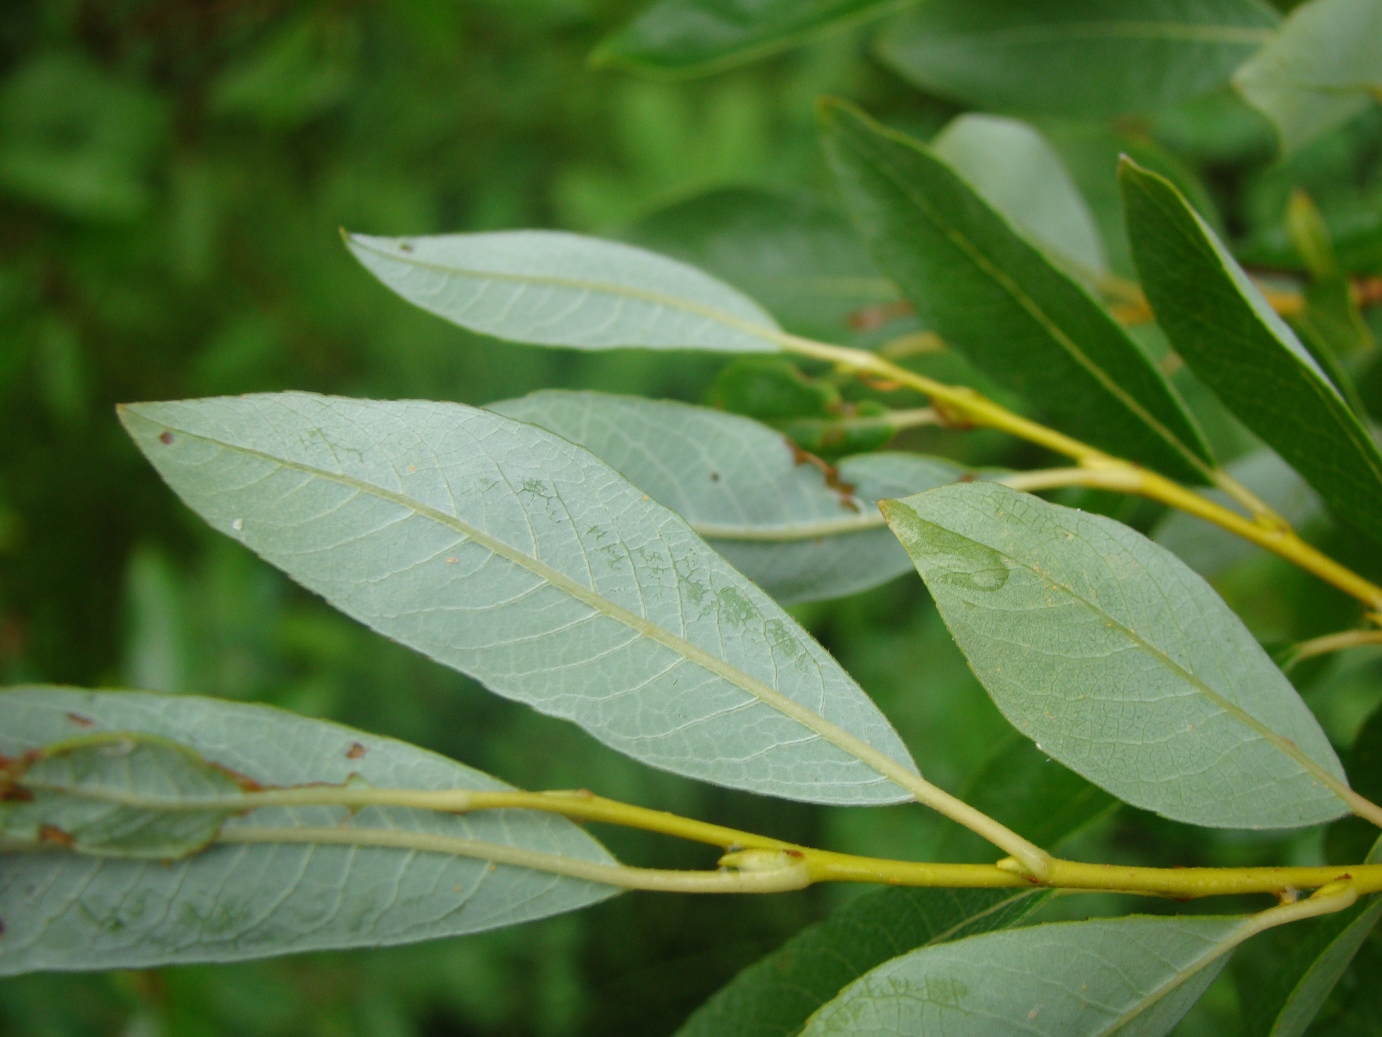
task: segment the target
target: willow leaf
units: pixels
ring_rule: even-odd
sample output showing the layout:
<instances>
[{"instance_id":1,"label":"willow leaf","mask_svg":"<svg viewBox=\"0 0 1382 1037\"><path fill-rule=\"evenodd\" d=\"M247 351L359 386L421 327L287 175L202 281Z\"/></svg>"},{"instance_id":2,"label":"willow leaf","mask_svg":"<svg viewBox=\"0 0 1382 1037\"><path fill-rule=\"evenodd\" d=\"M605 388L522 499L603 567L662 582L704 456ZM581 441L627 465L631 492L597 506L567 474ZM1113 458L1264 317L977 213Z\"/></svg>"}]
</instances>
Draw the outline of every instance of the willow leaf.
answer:
<instances>
[{"instance_id":1,"label":"willow leaf","mask_svg":"<svg viewBox=\"0 0 1382 1037\"><path fill-rule=\"evenodd\" d=\"M1087 118L1150 110L1210 92L1227 83L1234 70L1271 39L1280 17L1267 5L1253 0L985 0L928 0L889 29L878 45L882 59L902 76L928 90L978 108L997 111L1074 115Z\"/></svg>"},{"instance_id":2,"label":"willow leaf","mask_svg":"<svg viewBox=\"0 0 1382 1037\"><path fill-rule=\"evenodd\" d=\"M660 76L686 76L712 72L793 46L815 36L906 5L914 0L751 0L658 0L598 47L591 58L600 65L615 65Z\"/></svg>"},{"instance_id":3,"label":"willow leaf","mask_svg":"<svg viewBox=\"0 0 1382 1037\"><path fill-rule=\"evenodd\" d=\"M1090 443L1173 475L1202 482L1211 453L1188 411L1154 363L1085 289L1055 266L945 162L926 147L879 124L839 101L823 109L826 148L846 203L880 263L915 306L923 323L954 345L996 382L1030 399L1065 430Z\"/></svg>"},{"instance_id":4,"label":"willow leaf","mask_svg":"<svg viewBox=\"0 0 1382 1037\"><path fill-rule=\"evenodd\" d=\"M1215 234L1168 181L1124 159L1120 173L1134 255L1145 290L1158 320L1180 357L1241 421L1296 469L1340 518L1382 541L1382 452L1339 392L1293 332L1273 310Z\"/></svg>"},{"instance_id":5,"label":"willow leaf","mask_svg":"<svg viewBox=\"0 0 1382 1037\"><path fill-rule=\"evenodd\" d=\"M1174 819L1213 827L1280 828L1322 823L1346 813L1349 793L1341 766L1319 723L1244 625L1204 580L1164 549L1112 519L1058 506L989 482L945 487L884 505L885 514L915 562L954 637L1001 711L1045 752L1125 801Z\"/></svg>"},{"instance_id":6,"label":"willow leaf","mask_svg":"<svg viewBox=\"0 0 1382 1037\"><path fill-rule=\"evenodd\" d=\"M875 501L905 495L961 479L965 470L948 461L908 454L869 454L843 459L833 477L805 459L781 433L745 417L680 403L589 392L546 391L491 405L499 413L546 428L592 452L657 501L676 512L735 567L779 600L787 603L841 596L868 588L911 570L910 560L885 525Z\"/></svg>"},{"instance_id":7,"label":"willow leaf","mask_svg":"<svg viewBox=\"0 0 1382 1037\"><path fill-rule=\"evenodd\" d=\"M681 520L588 452L545 430L483 410L448 403L367 401L288 393L128 406L121 413L127 430L170 485L203 517L366 625L541 711L574 721L611 747L654 766L738 788L814 802L864 804L902 801L916 772L897 734L856 684L782 609L711 550Z\"/></svg>"},{"instance_id":8,"label":"willow leaf","mask_svg":"<svg viewBox=\"0 0 1382 1037\"><path fill-rule=\"evenodd\" d=\"M780 330L771 316L750 298L693 267L630 245L562 232L529 230L523 231L399 238L347 235L346 242L357 259L378 279L409 302L470 330L517 342L585 349L626 347L699 349L732 352L774 351Z\"/></svg>"},{"instance_id":9,"label":"willow leaf","mask_svg":"<svg viewBox=\"0 0 1382 1037\"><path fill-rule=\"evenodd\" d=\"M614 895L614 887L478 859L387 847L280 843L214 845L174 860L140 859L155 841L166 841L167 816L145 807L142 836L129 823L139 811L126 807L121 857L67 851L0 853L0 976L41 969L137 968L177 962L230 961L311 950L396 944L474 932L579 908ZM51 801L65 791L138 792L144 799L183 804L242 789L247 782L276 786L356 783L416 790L509 788L487 775L410 745L258 705L138 692L90 692L67 688L26 687L0 692L0 754L13 760L35 751L54 761L75 744L125 751L97 762L76 785L49 770L26 779L45 782ZM183 810L196 824L215 814L214 829L230 834L250 826L356 828L363 834L385 830L477 841L604 865L618 863L581 828L555 815L492 810L464 816L398 808L276 807L226 819L223 810ZM49 801L52 820L86 808ZM117 765L137 761L137 746L160 748L120 774ZM0 806L2 812L33 805L12 800Z\"/></svg>"},{"instance_id":10,"label":"willow leaf","mask_svg":"<svg viewBox=\"0 0 1382 1037\"><path fill-rule=\"evenodd\" d=\"M960 1037L1160 1037L1175 1026L1221 970L1228 952L1253 931L1251 919L1228 917L1135 917L1050 924L985 934L920 950L893 960L867 974L813 1016L803 1031L803 1037L912 1037L930 1033Z\"/></svg>"}]
</instances>

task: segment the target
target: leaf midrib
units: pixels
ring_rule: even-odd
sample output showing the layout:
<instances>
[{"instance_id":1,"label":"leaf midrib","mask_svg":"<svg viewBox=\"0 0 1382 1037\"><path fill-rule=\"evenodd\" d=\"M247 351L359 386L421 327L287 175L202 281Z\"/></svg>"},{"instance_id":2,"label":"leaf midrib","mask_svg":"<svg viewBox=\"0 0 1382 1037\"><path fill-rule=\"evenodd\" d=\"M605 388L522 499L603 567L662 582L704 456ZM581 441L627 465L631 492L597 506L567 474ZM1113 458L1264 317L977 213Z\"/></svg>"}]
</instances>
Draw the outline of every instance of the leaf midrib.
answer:
<instances>
[{"instance_id":1,"label":"leaf midrib","mask_svg":"<svg viewBox=\"0 0 1382 1037\"><path fill-rule=\"evenodd\" d=\"M1200 692L1214 704L1296 762L1334 793L1347 807L1351 807L1348 788L1290 742L1244 709L1224 697L1195 674L1183 667L1167 654L1094 603L1086 599L1070 586L1055 579L1041 569L1020 560L971 536L952 530L946 530L975 545L998 553L1009 565L1027 570L1049 587L1063 593L1120 632L1136 645L1144 649L1155 661Z\"/></svg>"},{"instance_id":2,"label":"leaf midrib","mask_svg":"<svg viewBox=\"0 0 1382 1037\"><path fill-rule=\"evenodd\" d=\"M1208 475L1211 467L1146 409L1080 349L1028 294L1001 270L992 264L984 253L961 231L947 222L925 196L913 193L906 178L897 173L889 161L875 154L877 167L903 196L913 203L940 232L959 248L1044 330L1074 360L1089 373L1116 399L1141 420L1167 445L1182 456L1195 470ZM944 164L923 151L907 138L884 127L870 127L896 143L915 150L924 158ZM985 206L1006 223L1005 219L985 202Z\"/></svg>"},{"instance_id":3,"label":"leaf midrib","mask_svg":"<svg viewBox=\"0 0 1382 1037\"><path fill-rule=\"evenodd\" d=\"M1237 46L1260 46L1273 40L1279 31L1272 27L1237 26L1182 22L1162 22L1143 20L1110 20L1056 23L1052 25L1028 26L990 31L981 30L964 33L961 38L982 39L985 44L1001 46L1058 43L1070 40L1091 41L1103 39L1141 41L1169 40L1181 42L1221 44ZM942 39L935 46L944 45Z\"/></svg>"},{"instance_id":4,"label":"leaf midrib","mask_svg":"<svg viewBox=\"0 0 1382 1037\"><path fill-rule=\"evenodd\" d=\"M360 479L282 458L256 449L230 443L141 415L141 419L228 451L250 456L316 478L321 478L388 501L446 527L528 571L596 611L623 624L734 685L848 753L912 795L921 779L895 760L773 688L687 640L613 602L539 560L455 517L398 493ZM685 521L671 512L674 521Z\"/></svg>"}]
</instances>

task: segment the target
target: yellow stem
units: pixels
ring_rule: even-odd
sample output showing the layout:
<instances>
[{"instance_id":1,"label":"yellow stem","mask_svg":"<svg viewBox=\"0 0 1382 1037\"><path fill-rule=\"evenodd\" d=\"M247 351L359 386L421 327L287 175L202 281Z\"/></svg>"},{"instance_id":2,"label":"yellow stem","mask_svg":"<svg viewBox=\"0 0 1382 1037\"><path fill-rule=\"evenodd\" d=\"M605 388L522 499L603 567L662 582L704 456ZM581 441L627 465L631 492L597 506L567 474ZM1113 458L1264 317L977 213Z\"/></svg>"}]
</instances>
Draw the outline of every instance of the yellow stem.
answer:
<instances>
[{"instance_id":1,"label":"yellow stem","mask_svg":"<svg viewBox=\"0 0 1382 1037\"><path fill-rule=\"evenodd\" d=\"M1118 458L1012 412L971 389L943 384L912 372L866 351L820 343L779 332L773 339L789 351L878 376L928 395L939 409L949 411L973 423L1003 431L1076 460L1088 474L1078 479L1073 473L1063 485L1079 485L1111 489L1137 494L1198 516L1279 555L1363 602L1371 609L1382 610L1382 589L1305 542L1275 513L1224 473L1209 471L1219 485L1248 506L1258 517L1249 519L1154 472Z\"/></svg>"},{"instance_id":2,"label":"yellow stem","mask_svg":"<svg viewBox=\"0 0 1382 1037\"><path fill-rule=\"evenodd\" d=\"M1375 629L1345 631L1313 638L1298 644L1292 648L1283 669L1288 670L1303 660L1350 648L1382 644L1382 630Z\"/></svg>"}]
</instances>

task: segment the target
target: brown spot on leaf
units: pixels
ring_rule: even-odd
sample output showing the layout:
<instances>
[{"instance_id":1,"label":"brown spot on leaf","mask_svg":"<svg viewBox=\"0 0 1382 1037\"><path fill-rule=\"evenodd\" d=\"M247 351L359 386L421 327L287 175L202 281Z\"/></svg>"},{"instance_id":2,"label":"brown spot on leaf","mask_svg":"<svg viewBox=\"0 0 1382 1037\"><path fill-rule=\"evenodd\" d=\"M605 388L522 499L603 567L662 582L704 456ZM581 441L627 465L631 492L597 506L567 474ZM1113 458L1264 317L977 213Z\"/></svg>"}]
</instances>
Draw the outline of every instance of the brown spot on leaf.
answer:
<instances>
[{"instance_id":1,"label":"brown spot on leaf","mask_svg":"<svg viewBox=\"0 0 1382 1037\"><path fill-rule=\"evenodd\" d=\"M75 839L68 833L56 826L48 824L44 824L39 827L38 833L40 841L53 843L68 848L75 846Z\"/></svg>"},{"instance_id":2,"label":"brown spot on leaf","mask_svg":"<svg viewBox=\"0 0 1382 1037\"><path fill-rule=\"evenodd\" d=\"M457 564L459 559L455 556L448 556L445 560L446 564Z\"/></svg>"},{"instance_id":3,"label":"brown spot on leaf","mask_svg":"<svg viewBox=\"0 0 1382 1037\"><path fill-rule=\"evenodd\" d=\"M711 472L709 477L712 482L719 482L721 477L718 472Z\"/></svg>"},{"instance_id":4,"label":"brown spot on leaf","mask_svg":"<svg viewBox=\"0 0 1382 1037\"><path fill-rule=\"evenodd\" d=\"M354 742L346 752L346 757L352 760L356 760L365 756L368 751L367 747L358 742Z\"/></svg>"},{"instance_id":5,"label":"brown spot on leaf","mask_svg":"<svg viewBox=\"0 0 1382 1037\"><path fill-rule=\"evenodd\" d=\"M414 251L414 247L409 243L403 242L399 244L399 250L407 253L411 253Z\"/></svg>"},{"instance_id":6,"label":"brown spot on leaf","mask_svg":"<svg viewBox=\"0 0 1382 1037\"><path fill-rule=\"evenodd\" d=\"M910 315L913 311L912 303L904 300L900 300L866 306L849 314L847 321L849 327L858 331L868 331L877 329L891 320Z\"/></svg>"},{"instance_id":7,"label":"brown spot on leaf","mask_svg":"<svg viewBox=\"0 0 1382 1037\"><path fill-rule=\"evenodd\" d=\"M165 445L170 445L173 441L173 436L171 432L165 430L158 437L160 442Z\"/></svg>"},{"instance_id":8,"label":"brown spot on leaf","mask_svg":"<svg viewBox=\"0 0 1382 1037\"><path fill-rule=\"evenodd\" d=\"M65 714L70 721L82 727L89 727L93 726L95 721L78 713L69 711Z\"/></svg>"}]
</instances>

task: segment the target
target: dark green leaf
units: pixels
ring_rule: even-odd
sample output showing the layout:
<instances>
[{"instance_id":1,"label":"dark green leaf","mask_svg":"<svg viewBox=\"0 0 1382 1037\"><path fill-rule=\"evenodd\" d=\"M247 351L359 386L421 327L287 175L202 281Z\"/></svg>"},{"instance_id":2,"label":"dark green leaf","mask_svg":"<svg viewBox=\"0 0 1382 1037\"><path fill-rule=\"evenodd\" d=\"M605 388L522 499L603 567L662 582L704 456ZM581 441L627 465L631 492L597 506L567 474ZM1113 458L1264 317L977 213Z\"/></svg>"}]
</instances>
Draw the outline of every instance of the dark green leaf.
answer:
<instances>
[{"instance_id":1,"label":"dark green leaf","mask_svg":"<svg viewBox=\"0 0 1382 1037\"><path fill-rule=\"evenodd\" d=\"M1353 788L1361 795L1375 802L1382 801L1382 704L1364 722L1355 736L1345 760L1345 768ZM1377 837L1377 827L1358 817L1346 817L1332 824L1326 834L1326 852L1331 863L1351 863L1362 859Z\"/></svg>"},{"instance_id":2,"label":"dark green leaf","mask_svg":"<svg viewBox=\"0 0 1382 1037\"><path fill-rule=\"evenodd\" d=\"M598 47L592 57L597 64L616 65L663 76L681 76L707 73L792 46L814 35L909 5L910 0L678 0L659 0Z\"/></svg>"},{"instance_id":3,"label":"dark green leaf","mask_svg":"<svg viewBox=\"0 0 1382 1037\"><path fill-rule=\"evenodd\" d=\"M1077 115L1085 118L1148 110L1211 91L1227 82L1235 69L1269 39L1279 18L1266 4L1250 0L985 0L928 0L887 32L879 47L883 58L899 74L926 89L979 109Z\"/></svg>"},{"instance_id":4,"label":"dark green leaf","mask_svg":"<svg viewBox=\"0 0 1382 1037\"><path fill-rule=\"evenodd\" d=\"M1158 320L1180 356L1239 419L1297 469L1339 517L1382 541L1382 452L1290 328L1278 317L1217 237L1168 181L1125 160L1120 170L1134 255L1146 293Z\"/></svg>"},{"instance_id":5,"label":"dark green leaf","mask_svg":"<svg viewBox=\"0 0 1382 1037\"><path fill-rule=\"evenodd\" d=\"M630 242L688 263L742 290L769 310L791 332L834 341L850 332L850 317L863 309L897 302L900 293L878 269L868 249L842 212L816 199L799 195L790 196L752 188L725 188L673 205L641 220L622 236Z\"/></svg>"},{"instance_id":6,"label":"dark green leaf","mask_svg":"<svg viewBox=\"0 0 1382 1037\"><path fill-rule=\"evenodd\" d=\"M915 306L921 319L997 381L1040 405L1063 429L1095 445L1176 476L1200 480L1212 460L1199 430L1166 380L1131 338L1080 285L1054 266L944 162L919 143L879 125L851 107L835 101L824 109L826 144L838 182L860 228L877 257Z\"/></svg>"},{"instance_id":7,"label":"dark green leaf","mask_svg":"<svg viewBox=\"0 0 1382 1037\"><path fill-rule=\"evenodd\" d=\"M890 959L915 949L1018 925L1052 895L1049 891L910 889L885 889L862 895L824 921L810 927L738 975L691 1016L676 1037L788 1037L799 1033L808 1018L850 983Z\"/></svg>"},{"instance_id":8,"label":"dark green leaf","mask_svg":"<svg viewBox=\"0 0 1382 1037\"><path fill-rule=\"evenodd\" d=\"M1053 851L1061 842L1117 807L1116 798L1053 759L1026 738L1014 737L989 759L969 781L961 798L1039 846ZM948 829L937 853L943 859L967 862L996 860L1000 855L992 846L968 830L954 826Z\"/></svg>"},{"instance_id":9,"label":"dark green leaf","mask_svg":"<svg viewBox=\"0 0 1382 1037\"><path fill-rule=\"evenodd\" d=\"M1249 1004L1242 1037L1302 1037L1382 914L1382 896L1372 895L1343 911L1328 915L1312 923L1304 936L1296 941L1290 954L1262 985L1259 996ZM1366 861L1382 864L1382 840L1378 840Z\"/></svg>"}]
</instances>

